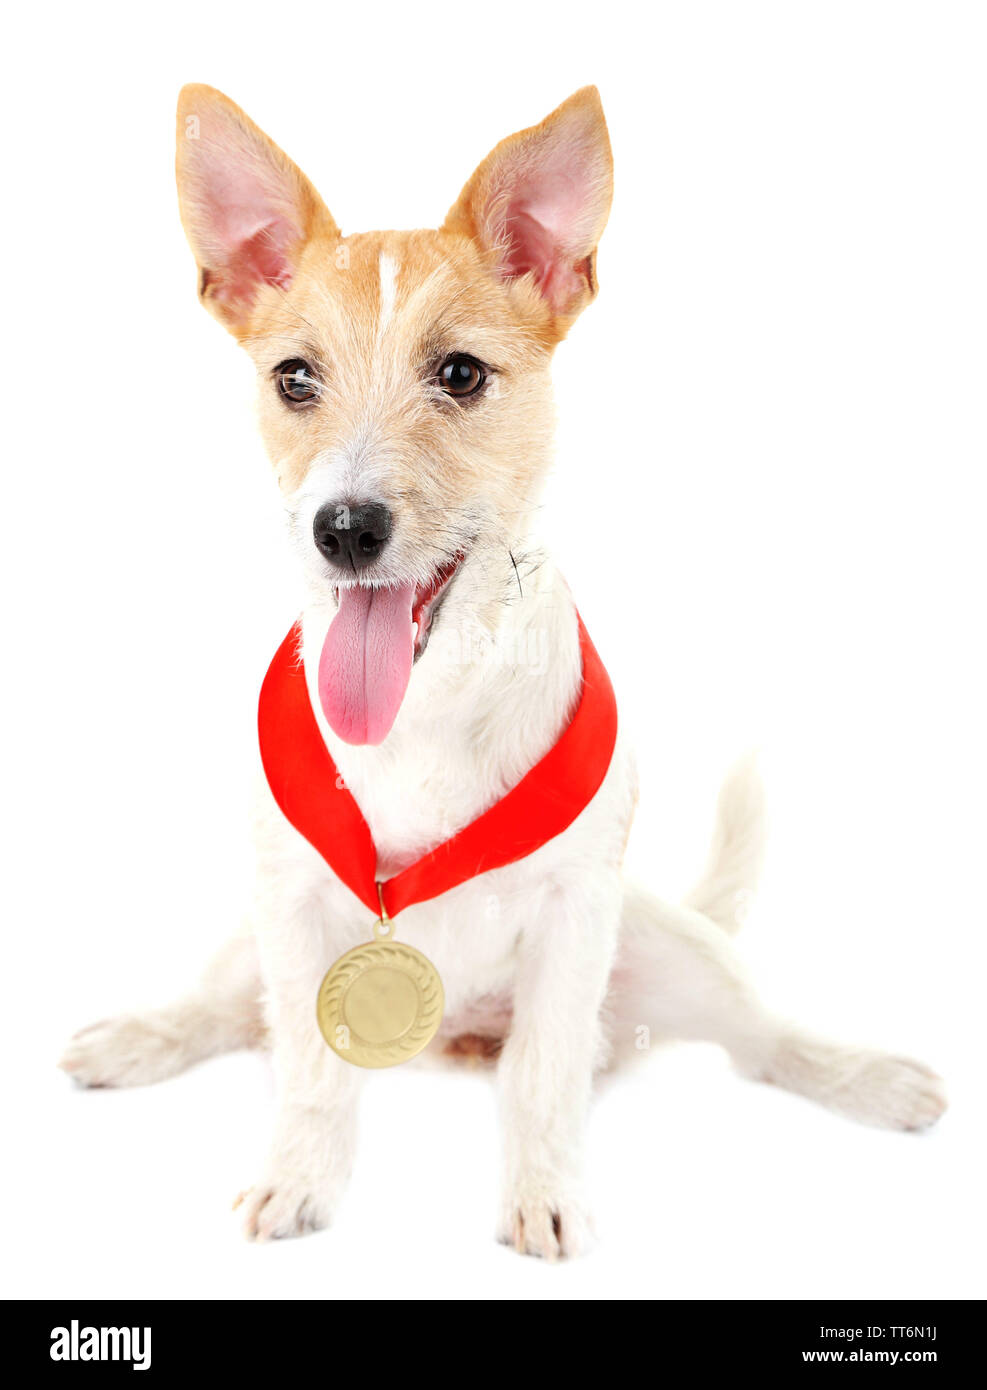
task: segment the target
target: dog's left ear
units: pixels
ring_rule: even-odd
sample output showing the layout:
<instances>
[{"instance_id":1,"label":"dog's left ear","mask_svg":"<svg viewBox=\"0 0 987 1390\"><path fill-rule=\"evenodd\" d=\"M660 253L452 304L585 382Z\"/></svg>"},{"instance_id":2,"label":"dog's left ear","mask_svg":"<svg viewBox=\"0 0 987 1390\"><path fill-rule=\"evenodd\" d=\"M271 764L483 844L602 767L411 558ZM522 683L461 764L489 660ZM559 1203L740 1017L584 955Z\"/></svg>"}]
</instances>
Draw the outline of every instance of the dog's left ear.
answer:
<instances>
[{"instance_id":1,"label":"dog's left ear","mask_svg":"<svg viewBox=\"0 0 987 1390\"><path fill-rule=\"evenodd\" d=\"M606 224L612 197L612 154L598 89L589 85L575 93L539 125L510 136L492 151L474 173L446 218L445 230L468 235L488 254L499 278L512 281L528 275L563 330L596 294L595 258L597 245Z\"/></svg>"}]
</instances>

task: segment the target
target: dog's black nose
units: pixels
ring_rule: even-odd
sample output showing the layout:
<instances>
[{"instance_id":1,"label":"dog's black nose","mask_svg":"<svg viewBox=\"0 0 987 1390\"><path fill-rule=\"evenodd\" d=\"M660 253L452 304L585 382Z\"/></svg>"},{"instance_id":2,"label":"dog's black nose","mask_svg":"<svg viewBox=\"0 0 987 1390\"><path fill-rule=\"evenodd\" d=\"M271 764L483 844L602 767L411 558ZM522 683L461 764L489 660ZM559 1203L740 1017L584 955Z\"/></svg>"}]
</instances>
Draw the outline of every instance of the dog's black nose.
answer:
<instances>
[{"instance_id":1,"label":"dog's black nose","mask_svg":"<svg viewBox=\"0 0 987 1390\"><path fill-rule=\"evenodd\" d=\"M392 516L387 507L377 502L351 507L342 504L326 503L317 511L313 525L315 545L333 565L345 570L357 570L371 564L381 553L386 545L392 531Z\"/></svg>"}]
</instances>

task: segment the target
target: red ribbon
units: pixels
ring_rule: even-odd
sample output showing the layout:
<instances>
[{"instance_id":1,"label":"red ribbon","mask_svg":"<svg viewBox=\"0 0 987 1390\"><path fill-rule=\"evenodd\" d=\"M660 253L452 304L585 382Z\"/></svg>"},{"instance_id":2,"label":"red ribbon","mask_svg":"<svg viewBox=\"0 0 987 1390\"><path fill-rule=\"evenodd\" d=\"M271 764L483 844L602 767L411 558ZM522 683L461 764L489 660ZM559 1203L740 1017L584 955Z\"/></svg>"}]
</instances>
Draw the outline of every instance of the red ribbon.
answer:
<instances>
[{"instance_id":1,"label":"red ribbon","mask_svg":"<svg viewBox=\"0 0 987 1390\"><path fill-rule=\"evenodd\" d=\"M300 652L300 628L296 623L279 648L263 681L258 716L261 757L270 789L284 815L361 901L378 917L381 903L391 918L410 905L434 898L475 876L521 860L564 831L587 806L603 782L612 757L617 731L617 707L610 679L580 619L579 638L582 663L582 693L576 710L555 744L512 790L466 827L382 885L380 898L376 879L377 853L369 828L352 794L345 786L321 734L311 704Z\"/></svg>"}]
</instances>

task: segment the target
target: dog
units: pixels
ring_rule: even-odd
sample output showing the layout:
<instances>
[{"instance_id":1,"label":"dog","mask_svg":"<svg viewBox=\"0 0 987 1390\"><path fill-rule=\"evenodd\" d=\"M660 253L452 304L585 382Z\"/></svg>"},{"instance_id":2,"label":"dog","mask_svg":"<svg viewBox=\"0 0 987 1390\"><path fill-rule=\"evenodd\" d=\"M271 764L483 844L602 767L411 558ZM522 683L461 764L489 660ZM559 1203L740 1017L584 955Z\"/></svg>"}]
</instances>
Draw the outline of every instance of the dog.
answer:
<instances>
[{"instance_id":1,"label":"dog","mask_svg":"<svg viewBox=\"0 0 987 1390\"><path fill-rule=\"evenodd\" d=\"M580 701L586 652L573 597L537 542L534 517L553 442L550 366L554 348L597 293L596 252L611 205L613 159L597 89L580 89L540 124L504 139L477 167L439 229L342 235L320 195L287 156L224 94L195 84L179 97L177 172L182 218L197 264L199 298L250 354L258 371L260 428L278 478L306 590L296 641L320 744L370 829L380 886L475 822L520 784L559 741ZM583 1250L591 1228L580 1179L583 1133L595 1074L639 1053L641 1037L710 1040L723 1046L744 1075L798 1092L858 1120L910 1131L934 1124L946 1105L941 1079L921 1062L823 1041L766 1011L745 976L731 940L758 878L764 842L763 794L755 766L743 762L724 783L708 869L684 905L668 905L623 879L621 866L636 799L635 765L619 727L597 786L568 825L521 857L479 872L400 913L396 935L435 963L445 991L445 1013L428 1053L496 1062L503 1131L503 1184L497 1236L523 1253L553 1259ZM189 996L147 1015L115 1018L77 1033L61 1064L83 1086L149 1084L227 1049L271 1045L280 1101L269 1158L257 1184L242 1199L245 1233L256 1240L293 1236L329 1225L352 1166L357 1100L367 1071L337 1055L316 1026L315 1001L328 966L370 937L371 913L261 783L255 815L259 879L252 921L221 953Z\"/></svg>"}]
</instances>

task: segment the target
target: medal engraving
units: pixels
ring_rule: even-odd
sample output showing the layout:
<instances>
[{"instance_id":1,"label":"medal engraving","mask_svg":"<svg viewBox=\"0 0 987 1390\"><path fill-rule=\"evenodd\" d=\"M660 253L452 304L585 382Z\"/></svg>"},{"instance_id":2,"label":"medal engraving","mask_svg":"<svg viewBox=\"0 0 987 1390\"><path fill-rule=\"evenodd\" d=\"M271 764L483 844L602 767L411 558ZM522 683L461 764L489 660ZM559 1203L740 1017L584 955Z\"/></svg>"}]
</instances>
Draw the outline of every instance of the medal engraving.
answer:
<instances>
[{"instance_id":1,"label":"medal engraving","mask_svg":"<svg viewBox=\"0 0 987 1390\"><path fill-rule=\"evenodd\" d=\"M423 1050L435 1035L441 1021L445 1003L441 981L435 967L421 952L402 943L379 939L356 947L339 958L327 973L320 988L317 1003L318 1024L327 1043L341 1058L355 1065L371 1068L388 1067L410 1059Z\"/></svg>"}]
</instances>

